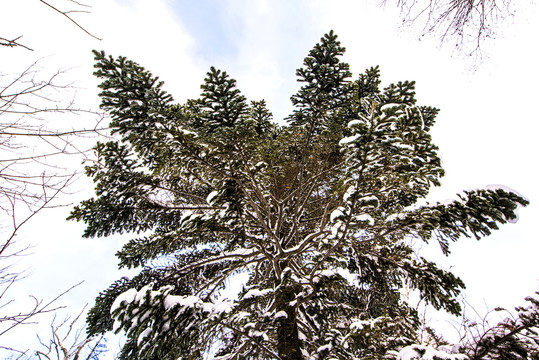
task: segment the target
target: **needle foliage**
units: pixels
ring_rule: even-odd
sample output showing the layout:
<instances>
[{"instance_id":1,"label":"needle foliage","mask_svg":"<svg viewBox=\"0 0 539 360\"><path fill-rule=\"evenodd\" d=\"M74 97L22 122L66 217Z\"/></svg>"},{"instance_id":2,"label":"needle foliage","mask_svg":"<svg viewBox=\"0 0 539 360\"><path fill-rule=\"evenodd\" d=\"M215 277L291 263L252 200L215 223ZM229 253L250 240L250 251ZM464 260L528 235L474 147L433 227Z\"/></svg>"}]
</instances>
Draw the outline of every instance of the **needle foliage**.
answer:
<instances>
[{"instance_id":1,"label":"needle foliage","mask_svg":"<svg viewBox=\"0 0 539 360\"><path fill-rule=\"evenodd\" d=\"M345 50L331 31L311 50L297 74L302 87L291 99L295 109L282 126L273 121L264 101L247 101L227 73L212 67L205 77L200 98L177 105L156 77L135 62L95 52L97 75L100 79L102 106L110 115L115 141L96 144L96 161L85 170L95 183L96 196L77 205L69 218L87 223L85 237L106 236L123 232L138 234L117 253L120 267L140 269L138 276L118 280L99 295L88 319L90 332L125 331L128 339L121 353L121 359L201 359L209 354L217 359L387 359L414 342L420 322L416 313L400 295L404 286L418 290L422 298L435 308L458 314L461 310L456 298L465 284L452 273L414 254L410 241L438 242L447 255L450 243L464 236L481 238L516 216L515 210L528 202L519 195L499 189L462 192L452 204L420 205L432 186L439 185L444 172L429 132L439 110L416 104L414 82L404 81L382 88L378 67L372 67L352 81L348 65L340 60ZM237 296L227 290L231 281L243 283Z\"/></svg>"}]
</instances>

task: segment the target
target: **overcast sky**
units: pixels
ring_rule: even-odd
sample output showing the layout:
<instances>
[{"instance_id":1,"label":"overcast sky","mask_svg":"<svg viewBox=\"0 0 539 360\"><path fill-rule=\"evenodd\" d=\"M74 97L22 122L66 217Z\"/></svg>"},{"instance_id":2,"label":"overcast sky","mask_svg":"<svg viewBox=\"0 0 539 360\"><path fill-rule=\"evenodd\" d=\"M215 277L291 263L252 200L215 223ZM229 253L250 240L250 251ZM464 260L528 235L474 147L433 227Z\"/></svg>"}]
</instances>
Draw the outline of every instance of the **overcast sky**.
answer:
<instances>
[{"instance_id":1,"label":"overcast sky","mask_svg":"<svg viewBox=\"0 0 539 360\"><path fill-rule=\"evenodd\" d=\"M453 53L450 45L440 47L437 38L419 36L420 27L402 28L399 12L390 6L381 9L376 0L266 0L151 0L86 0L92 7L90 14L77 14L80 24L103 40L95 40L35 0L16 0L1 3L0 36L8 38L24 35L20 41L34 50L0 48L0 73L16 73L38 59L45 70L70 69L69 77L79 88L77 100L81 106L98 108L97 81L91 77L93 62L91 49L102 49L114 56L123 55L138 62L165 81L165 88L180 102L197 97L206 71L212 66L225 70L238 81L239 88L250 101L265 98L277 121L292 111L289 98L299 88L294 74L308 52L324 33L334 29L347 51L344 60L350 63L354 77L370 66L380 65L383 85L402 80L416 80L418 103L439 107L441 111L432 133L447 173L442 186L431 193L430 201L452 198L459 192L498 183L514 189L531 201L531 205L521 210L519 223L505 225L492 236L481 241L463 239L453 246L451 257L440 260L467 282L466 298L480 311L500 305L511 308L522 303L524 297L539 289L539 249L536 222L539 218L539 189L537 185L539 144L536 138L539 118L535 109L539 96L538 6L521 5L514 20L501 25L499 38L483 43L483 51L489 57L478 63ZM21 232L19 239L34 244L33 253L20 262L34 271L14 291L19 300L31 293L47 300L81 280L87 281L64 298L63 302L75 313L122 274L116 270L114 254L125 240L119 237L104 239L81 239L83 225L64 221L70 209L65 208L43 213ZM75 186L86 189L68 198L75 203L89 196L91 184L84 180ZM16 336L33 339L35 331L29 327Z\"/></svg>"}]
</instances>

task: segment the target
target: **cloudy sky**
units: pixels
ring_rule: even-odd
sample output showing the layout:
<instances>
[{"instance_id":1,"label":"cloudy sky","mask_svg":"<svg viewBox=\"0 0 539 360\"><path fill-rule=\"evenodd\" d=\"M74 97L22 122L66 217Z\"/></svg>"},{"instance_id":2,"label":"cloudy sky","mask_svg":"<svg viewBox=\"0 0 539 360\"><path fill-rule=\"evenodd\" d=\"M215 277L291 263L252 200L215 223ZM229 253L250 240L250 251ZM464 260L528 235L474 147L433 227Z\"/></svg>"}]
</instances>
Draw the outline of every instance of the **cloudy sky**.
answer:
<instances>
[{"instance_id":1,"label":"cloudy sky","mask_svg":"<svg viewBox=\"0 0 539 360\"><path fill-rule=\"evenodd\" d=\"M441 112L432 131L447 173L442 187L434 190L430 197L431 201L450 199L463 190L500 184L514 189L531 201L531 206L521 210L519 223L505 225L491 237L478 242L472 239L463 239L452 247L452 256L439 260L464 279L468 286L465 297L480 311L500 305L511 308L522 303L522 299L539 288L539 247L535 221L539 220L539 189L537 185L539 145L537 138L539 116L535 110L539 95L539 50L537 46L539 33L539 8L523 1L514 19L501 24L497 38L483 43L484 57L480 63L454 52L450 43L441 47L437 38L420 36L421 26L403 27L399 11L389 6L381 8L376 0L151 0L85 0L92 7L89 14L74 14L79 23L102 40L92 38L36 0L3 2L0 37L11 38L23 35L20 41L34 50L0 48L0 73L15 74L39 59L44 71L70 69L66 78L78 86L77 102L81 107L98 108L97 81L91 77L93 61L90 49L102 49L112 55L123 55L141 64L165 81L165 88L180 102L197 97L206 71L212 66L225 70L238 81L238 87L251 101L265 98L277 121L292 111L289 98L298 88L294 73L308 52L323 34L333 28L347 50L344 60L350 63L354 77L370 66L380 65L383 85L402 80L416 80L419 103L439 107ZM21 260L20 265L32 269L32 273L12 291L19 302L30 293L47 300L82 280L86 282L61 300L73 311L80 309L122 274L116 270L114 254L125 240L119 237L104 239L81 239L83 225L64 221L70 209L62 208L43 213L19 233L20 240L33 244L32 254ZM83 179L74 186L80 190L69 197L69 201L77 202L90 195L91 184ZM14 336L34 339L35 329L28 327ZM58 0L54 4L65 9L69 1ZM13 338L1 337L0 345L5 345ZM91 120L77 117L78 125ZM437 251L425 250L438 257Z\"/></svg>"}]
</instances>

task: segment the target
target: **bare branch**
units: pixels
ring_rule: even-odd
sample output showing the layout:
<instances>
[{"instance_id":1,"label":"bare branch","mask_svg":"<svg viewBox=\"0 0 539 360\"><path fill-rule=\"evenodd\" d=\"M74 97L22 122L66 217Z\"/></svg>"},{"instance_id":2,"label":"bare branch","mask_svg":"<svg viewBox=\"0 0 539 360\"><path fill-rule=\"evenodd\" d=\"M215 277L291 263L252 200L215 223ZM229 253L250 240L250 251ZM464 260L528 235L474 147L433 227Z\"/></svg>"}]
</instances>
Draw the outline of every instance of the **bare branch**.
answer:
<instances>
[{"instance_id":1,"label":"bare branch","mask_svg":"<svg viewBox=\"0 0 539 360\"><path fill-rule=\"evenodd\" d=\"M99 347L105 340L103 335L91 337L84 336L84 328L78 328L77 326L86 307L84 307L74 319L67 318L56 325L56 316L50 326L51 333L49 339L45 341L38 337L42 349L35 352L39 359L76 360L80 359L81 355L84 355L86 360L96 359L100 352Z\"/></svg>"},{"instance_id":2,"label":"bare branch","mask_svg":"<svg viewBox=\"0 0 539 360\"><path fill-rule=\"evenodd\" d=\"M53 5L48 1L42 0L37 0L44 5L51 9L65 18L89 36L97 40L103 40L96 36L83 26L72 16L75 14L90 13L91 6L84 3L72 0L64 0L79 7L79 9L75 8L76 9L63 10L58 7ZM19 39L23 36L21 35L13 39L2 37L0 37L0 46L10 47L11 48L20 47L28 50L33 51L33 49L25 45L20 43Z\"/></svg>"},{"instance_id":3,"label":"bare branch","mask_svg":"<svg viewBox=\"0 0 539 360\"><path fill-rule=\"evenodd\" d=\"M39 300L33 296L31 296L34 300L35 303L33 308L28 311L24 313L19 313L15 315L11 315L0 317L0 323L6 321L12 323L8 327L0 332L0 337L17 326L27 324L30 319L38 315L57 311L59 309L64 308L63 306L53 307L54 304L62 297L71 291L75 288L82 284L82 282L80 282L72 286L48 302L43 305L43 300Z\"/></svg>"},{"instance_id":4,"label":"bare branch","mask_svg":"<svg viewBox=\"0 0 539 360\"><path fill-rule=\"evenodd\" d=\"M3 255L4 252L12 242L18 230L25 224L33 217L38 213L49 205L58 195L72 180L74 175L73 175L64 182L62 186L54 193L50 196L46 196L46 190L44 190L45 197L45 201L41 205L22 221L17 223L14 210L13 211L13 222L14 228L11 234L8 238L4 243L0 249L0 255ZM10 197L10 201L12 201L13 209L15 206L15 198L11 199ZM45 183L43 183L43 188L46 189Z\"/></svg>"},{"instance_id":5,"label":"bare branch","mask_svg":"<svg viewBox=\"0 0 539 360\"><path fill-rule=\"evenodd\" d=\"M99 125L104 116L92 111L75 108L74 96L69 98L73 88L71 84L60 84L60 77L66 71L58 71L47 77L43 76L36 62L17 75L9 77L0 73L0 208L5 214L0 220L3 238L0 242L0 337L21 325L36 324L40 319L39 315L56 312L64 306L56 306L58 299L80 284L74 286L47 302L31 295L32 302L21 308L20 299L16 302L8 297L8 291L16 281L21 279L21 273L10 269L14 259L21 256L29 246L15 247L20 229L44 210L62 206L58 201L77 177L78 173L69 169L69 161L75 160L76 165L86 158L88 150L84 142L86 138L93 138L106 130ZM66 121L65 116L85 115L85 121L90 120L92 125L71 127L72 122ZM14 349L4 349L23 355L27 352ZM56 341L65 341L67 338L58 337Z\"/></svg>"},{"instance_id":6,"label":"bare branch","mask_svg":"<svg viewBox=\"0 0 539 360\"><path fill-rule=\"evenodd\" d=\"M483 41L496 35L496 25L502 21L514 15L513 5L511 0L434 0L427 1L416 0L397 0L397 5L401 10L403 21L408 24L419 23L423 24L423 34L431 34L438 33L442 43L453 42L457 49L466 51L467 55L481 56L481 45ZM391 0L382 0L382 4L387 4Z\"/></svg>"},{"instance_id":7,"label":"bare branch","mask_svg":"<svg viewBox=\"0 0 539 360\"><path fill-rule=\"evenodd\" d=\"M88 35L98 40L102 40L103 39L99 38L91 33L83 27L75 20L69 15L72 13L88 13L88 11L74 10L63 11L55 7L49 3L43 0L39 0L39 1L65 17ZM80 6L89 7L88 5L84 5L78 2L70 0L72 2Z\"/></svg>"},{"instance_id":8,"label":"bare branch","mask_svg":"<svg viewBox=\"0 0 539 360\"><path fill-rule=\"evenodd\" d=\"M14 39L11 39L11 40L1 37L0 38L0 46L12 47L21 47L31 51L33 51L34 50L18 42L18 40L23 36L21 35Z\"/></svg>"}]
</instances>

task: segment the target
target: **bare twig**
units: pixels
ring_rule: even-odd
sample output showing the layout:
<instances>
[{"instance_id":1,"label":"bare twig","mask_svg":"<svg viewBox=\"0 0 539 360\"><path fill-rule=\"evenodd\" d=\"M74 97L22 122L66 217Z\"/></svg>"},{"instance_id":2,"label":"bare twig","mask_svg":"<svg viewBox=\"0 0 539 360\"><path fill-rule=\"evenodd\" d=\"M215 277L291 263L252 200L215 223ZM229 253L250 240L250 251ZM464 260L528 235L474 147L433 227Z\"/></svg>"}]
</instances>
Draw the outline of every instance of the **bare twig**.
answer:
<instances>
[{"instance_id":1,"label":"bare twig","mask_svg":"<svg viewBox=\"0 0 539 360\"><path fill-rule=\"evenodd\" d=\"M0 77L0 209L6 213L0 220L3 239L0 243L0 325L0 337L19 326L37 323L41 314L53 313L64 306L56 306L57 300L80 284L72 287L47 303L35 296L29 296L34 301L24 308L17 302L17 308L13 311L14 300L8 298L8 291L15 282L21 279L21 272L9 270L14 260L24 253L28 246L17 249L13 248L21 228L44 210L60 206L58 199L78 175L66 165L65 157L79 157L78 163L86 157L88 151L84 146L83 139L92 135L97 135L106 130L99 125L103 117L92 111L76 108L74 100L67 96L72 89L70 84L64 85L58 84L60 77L64 72L58 71L43 80L36 62L19 74L7 80L5 75ZM61 116L78 114L99 116L93 127L67 128ZM4 349L24 356L26 352L13 349ZM75 352L76 356L68 359L79 359L80 352ZM65 338L57 338L65 342ZM86 342L83 347L90 344Z\"/></svg>"},{"instance_id":2,"label":"bare twig","mask_svg":"<svg viewBox=\"0 0 539 360\"><path fill-rule=\"evenodd\" d=\"M103 39L99 38L91 33L70 16L71 13L88 13L88 11L76 10L69 10L65 11L61 10L47 2L48 1L40 0L39 1L65 17L88 35L98 40L102 40ZM69 1L72 2L80 6L86 7L90 6L71 0Z\"/></svg>"},{"instance_id":3,"label":"bare twig","mask_svg":"<svg viewBox=\"0 0 539 360\"><path fill-rule=\"evenodd\" d=\"M15 315L9 315L4 317L0 317L0 323L5 321L12 322L6 329L0 331L0 337L17 326L24 324L27 324L30 319L38 315L49 313L56 311L59 309L64 308L64 306L53 307L53 303L54 304L62 297L71 291L75 288L82 284L82 282L79 282L58 295L47 303L43 304L43 300L39 300L33 296L31 296L34 300L35 304L34 304L33 308L28 311L23 313L19 313Z\"/></svg>"},{"instance_id":4,"label":"bare twig","mask_svg":"<svg viewBox=\"0 0 539 360\"><path fill-rule=\"evenodd\" d=\"M19 36L14 39L8 39L1 37L0 38L0 46L12 47L21 47L31 51L33 51L34 50L30 48L18 42L18 41L22 36L23 35Z\"/></svg>"},{"instance_id":5,"label":"bare twig","mask_svg":"<svg viewBox=\"0 0 539 360\"><path fill-rule=\"evenodd\" d=\"M53 5L48 1L42 0L37 0L41 3L51 9L65 18L89 36L97 40L103 40L96 36L83 26L71 15L75 14L86 13L90 13L91 7L84 3L72 0L64 0L79 7L79 9L75 8L76 9L63 10L58 7ZM10 47L11 48L20 47L28 50L33 51L33 49L25 45L20 43L19 39L23 36L21 35L17 37L12 39L3 37L0 37L0 46Z\"/></svg>"},{"instance_id":6,"label":"bare twig","mask_svg":"<svg viewBox=\"0 0 539 360\"><path fill-rule=\"evenodd\" d=\"M79 360L84 351L85 360L94 359L99 352L99 345L103 343L104 339L104 335L93 337L86 337L84 334L84 328L80 328L76 327L86 307L84 307L78 315L71 321L69 317L56 325L56 316L50 326L51 331L50 338L45 341L38 336L39 343L44 348L35 352L39 359L75 360Z\"/></svg>"},{"instance_id":7,"label":"bare twig","mask_svg":"<svg viewBox=\"0 0 539 360\"><path fill-rule=\"evenodd\" d=\"M496 35L496 25L505 19L513 16L513 8L511 0L431 0L427 1L419 0L397 0L397 5L401 10L401 14L405 23L423 23L423 34L431 34L438 33L442 43L453 42L458 50L466 50L467 55L481 56L481 45L483 41ZM391 0L382 0L382 4L387 4Z\"/></svg>"}]
</instances>

